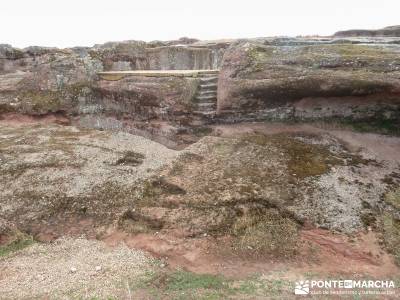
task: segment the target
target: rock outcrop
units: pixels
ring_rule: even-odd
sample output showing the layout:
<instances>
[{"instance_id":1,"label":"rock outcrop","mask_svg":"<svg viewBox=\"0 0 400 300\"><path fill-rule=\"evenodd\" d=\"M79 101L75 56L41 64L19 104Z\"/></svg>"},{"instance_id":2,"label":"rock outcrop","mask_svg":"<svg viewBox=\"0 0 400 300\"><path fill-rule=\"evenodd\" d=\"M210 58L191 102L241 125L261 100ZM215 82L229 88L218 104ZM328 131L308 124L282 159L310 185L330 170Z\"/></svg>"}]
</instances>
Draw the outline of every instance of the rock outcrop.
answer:
<instances>
[{"instance_id":1,"label":"rock outcrop","mask_svg":"<svg viewBox=\"0 0 400 300\"><path fill-rule=\"evenodd\" d=\"M348 117L352 119L364 119L383 116L390 119L399 118L400 90L400 47L380 44L362 45L342 41L258 40L255 41L238 41L226 51L221 68L219 83L218 108L220 113L240 114L247 118L272 119L314 119L332 117Z\"/></svg>"},{"instance_id":2,"label":"rock outcrop","mask_svg":"<svg viewBox=\"0 0 400 300\"><path fill-rule=\"evenodd\" d=\"M400 120L400 51L399 40L394 37L388 38L335 38L264 38L241 40L199 41L187 38L168 42L144 42L138 41L112 42L92 47L79 47L68 49L37 47L18 49L8 45L0 45L0 115L15 113L37 116L56 113L61 114L76 123L97 128L123 130L130 128L132 133L157 132L162 136L183 132L210 122L233 122L247 120L303 120L327 118L370 119ZM201 90L201 78L175 77L124 77L108 80L100 79L97 74L101 71L164 70L219 69L217 102L213 91ZM396 33L398 26L384 29ZM209 110L213 113L196 113ZM215 115L215 101L218 109Z\"/></svg>"},{"instance_id":3,"label":"rock outcrop","mask_svg":"<svg viewBox=\"0 0 400 300\"><path fill-rule=\"evenodd\" d=\"M382 29L374 30L359 29L340 31L335 33L334 36L337 37L357 37L361 36L374 37L386 36L387 37L400 37L400 25L396 25L398 26L389 26Z\"/></svg>"},{"instance_id":4,"label":"rock outcrop","mask_svg":"<svg viewBox=\"0 0 400 300\"><path fill-rule=\"evenodd\" d=\"M77 104L82 97L86 97L90 94L91 88L91 84L96 76L97 72L104 69L100 60L91 58L86 48L62 49L64 50L36 47L32 47L21 50L19 50L6 45L0 47L0 112L15 112L32 115L40 115L51 113L63 112L67 114L72 115L77 113Z\"/></svg>"}]
</instances>

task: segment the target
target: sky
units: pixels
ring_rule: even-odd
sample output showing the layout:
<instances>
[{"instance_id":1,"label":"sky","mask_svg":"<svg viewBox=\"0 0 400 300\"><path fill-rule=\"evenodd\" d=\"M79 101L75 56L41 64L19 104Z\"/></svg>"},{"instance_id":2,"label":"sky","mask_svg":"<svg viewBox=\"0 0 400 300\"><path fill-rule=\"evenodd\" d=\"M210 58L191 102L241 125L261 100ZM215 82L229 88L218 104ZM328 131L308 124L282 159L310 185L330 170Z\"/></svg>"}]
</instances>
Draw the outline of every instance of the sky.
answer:
<instances>
[{"instance_id":1,"label":"sky","mask_svg":"<svg viewBox=\"0 0 400 300\"><path fill-rule=\"evenodd\" d=\"M391 25L400 25L400 0L274 0L143 0L137 1L129 0L4 0L0 2L0 43L10 44L21 48L34 45L57 47L88 46L109 41L136 40L170 40L185 37L203 39L243 38L273 36L321 35L329 35L339 30L352 29L376 29Z\"/></svg>"}]
</instances>

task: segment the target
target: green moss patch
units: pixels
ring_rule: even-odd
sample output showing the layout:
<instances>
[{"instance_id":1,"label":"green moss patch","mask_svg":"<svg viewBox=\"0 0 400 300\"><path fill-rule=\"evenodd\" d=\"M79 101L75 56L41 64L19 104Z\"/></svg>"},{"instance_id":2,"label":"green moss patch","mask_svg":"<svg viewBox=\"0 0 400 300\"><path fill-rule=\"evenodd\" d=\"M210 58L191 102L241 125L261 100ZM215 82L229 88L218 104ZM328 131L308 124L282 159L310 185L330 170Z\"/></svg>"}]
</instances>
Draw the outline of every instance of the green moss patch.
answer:
<instances>
[{"instance_id":1,"label":"green moss patch","mask_svg":"<svg viewBox=\"0 0 400 300\"><path fill-rule=\"evenodd\" d=\"M384 213L381 217L381 228L383 235L383 240L386 247L389 252L392 253L395 259L396 263L400 266L400 221L396 220L388 213Z\"/></svg>"},{"instance_id":2,"label":"green moss patch","mask_svg":"<svg viewBox=\"0 0 400 300\"><path fill-rule=\"evenodd\" d=\"M400 187L398 188L393 190L385 194L384 198L385 202L393 206L394 208L399 209L400 209Z\"/></svg>"},{"instance_id":3,"label":"green moss patch","mask_svg":"<svg viewBox=\"0 0 400 300\"><path fill-rule=\"evenodd\" d=\"M264 299L268 299L272 298L292 295L293 291L293 283L287 280L285 281L272 279L268 280L257 276L253 276L246 279L240 280L229 279L221 275L201 274L180 270L166 272L158 272L149 274L144 278L134 283L133 286L151 295L155 298L170 299L249 299Z\"/></svg>"},{"instance_id":4,"label":"green moss patch","mask_svg":"<svg viewBox=\"0 0 400 300\"><path fill-rule=\"evenodd\" d=\"M266 47L255 45L254 45L247 51L247 55L250 63L250 68L247 72L258 72L264 70L266 62L268 59L273 53L273 48L271 47Z\"/></svg>"},{"instance_id":5,"label":"green moss patch","mask_svg":"<svg viewBox=\"0 0 400 300\"><path fill-rule=\"evenodd\" d=\"M356 122L348 122L352 127L355 130L361 132L374 132L382 134L398 136L400 136L400 121L389 119L384 119L376 118L376 119L368 121L369 122L360 122L362 121Z\"/></svg>"},{"instance_id":6,"label":"green moss patch","mask_svg":"<svg viewBox=\"0 0 400 300\"><path fill-rule=\"evenodd\" d=\"M272 145L280 149L287 162L288 175L303 179L307 177L321 175L327 173L332 165L343 164L343 160L331 153L327 147L319 145L310 144L294 139L294 137L287 135L278 134L278 135L267 136L263 135L250 135L243 138L243 141L254 143L263 146Z\"/></svg>"},{"instance_id":7,"label":"green moss patch","mask_svg":"<svg viewBox=\"0 0 400 300\"><path fill-rule=\"evenodd\" d=\"M56 112L61 110L61 103L63 98L60 92L47 90L45 91L28 91L22 92L20 96L24 105L26 110L32 111L38 114L45 114L49 112Z\"/></svg>"},{"instance_id":8,"label":"green moss patch","mask_svg":"<svg viewBox=\"0 0 400 300\"><path fill-rule=\"evenodd\" d=\"M8 255L12 253L23 249L35 243L35 242L32 237L29 236L24 234L18 234L13 240L5 245L1 246L0 247L0 257L8 256Z\"/></svg>"},{"instance_id":9,"label":"green moss patch","mask_svg":"<svg viewBox=\"0 0 400 300\"><path fill-rule=\"evenodd\" d=\"M178 271L178 272L171 274L169 278L166 282L166 287L168 290L177 291L187 290L194 289L221 289L224 287L225 281L222 277L214 275L204 274L197 274L189 272L182 271Z\"/></svg>"}]
</instances>

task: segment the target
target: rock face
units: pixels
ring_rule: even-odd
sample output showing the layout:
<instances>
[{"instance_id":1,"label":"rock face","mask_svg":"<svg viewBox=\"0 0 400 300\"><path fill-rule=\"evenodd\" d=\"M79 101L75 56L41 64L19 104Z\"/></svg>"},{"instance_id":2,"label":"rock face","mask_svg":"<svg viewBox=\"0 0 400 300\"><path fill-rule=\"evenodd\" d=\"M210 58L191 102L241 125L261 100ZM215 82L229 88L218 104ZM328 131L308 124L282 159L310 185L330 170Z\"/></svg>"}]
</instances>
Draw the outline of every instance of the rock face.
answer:
<instances>
[{"instance_id":1,"label":"rock face","mask_svg":"<svg viewBox=\"0 0 400 300\"><path fill-rule=\"evenodd\" d=\"M4 112L11 111L32 115L42 115L48 113L65 112L69 114L73 114L77 113L76 106L80 98L89 95L91 88L91 83L95 77L97 72L103 69L101 62L97 59L92 59L88 54L87 49L67 49L63 50L34 47L28 48L22 51L8 46L2 46L0 52L0 96L0 111Z\"/></svg>"},{"instance_id":2,"label":"rock face","mask_svg":"<svg viewBox=\"0 0 400 300\"><path fill-rule=\"evenodd\" d=\"M195 78L175 77L161 77L129 76L118 80L100 80L94 83L92 87L92 97L82 98L79 104L79 116L78 120L79 124L85 127L120 131L124 131L145 136L149 134L157 138L167 137L172 139L179 127L186 126L194 118L191 114L194 104L191 100L196 92L199 80Z\"/></svg>"},{"instance_id":3,"label":"rock face","mask_svg":"<svg viewBox=\"0 0 400 300\"><path fill-rule=\"evenodd\" d=\"M52 48L32 47L20 50L4 44L0 48L0 113L19 113L40 116L52 113L60 113L87 125L109 129L122 129L124 121L129 121L131 126L144 126L141 122L162 121L174 122L178 124L190 122L190 113L196 108L192 100L196 93L199 79L193 78L163 77L165 78L145 77L125 78L121 80L100 80L96 74L100 71L149 70L175 70L208 69L217 68L222 59L223 51L229 44L223 43L204 44L192 39L182 39L177 41L167 42L152 42L148 43L137 41L113 42L88 48L58 49ZM188 43L199 43L193 46L187 46Z\"/></svg>"},{"instance_id":4,"label":"rock face","mask_svg":"<svg viewBox=\"0 0 400 300\"><path fill-rule=\"evenodd\" d=\"M38 116L49 114L60 114L79 124L98 128L122 130L130 128L130 132L158 132L162 136L175 134L211 122L225 122L249 120L267 120L271 119L292 120L331 118L399 120L400 84L400 51L399 40L393 37L392 38L264 38L244 40L199 41L186 38L177 41L163 42L156 41L147 43L139 41L111 42L89 48L85 47L66 49L35 47L16 49L9 45L0 45L0 114L17 113ZM220 69L217 87L217 116L215 116L215 97L212 102L200 103L197 98L211 97L208 90L201 91L201 78L156 77L127 77L101 81L97 75L99 71ZM212 114L197 114L201 105L211 107ZM399 27L389 27L386 31L396 32Z\"/></svg>"},{"instance_id":5,"label":"rock face","mask_svg":"<svg viewBox=\"0 0 400 300\"><path fill-rule=\"evenodd\" d=\"M226 51L221 68L218 92L218 109L220 113L239 113L250 118L271 119L314 119L332 117L348 117L354 119L363 119L383 115L387 118L399 118L400 88L400 47L378 44L362 45L346 42L319 41L283 40L259 40L257 41L238 41Z\"/></svg>"},{"instance_id":6,"label":"rock face","mask_svg":"<svg viewBox=\"0 0 400 300\"><path fill-rule=\"evenodd\" d=\"M105 71L143 70L181 70L204 69L210 69L217 68L223 54L219 49L228 45L224 44L217 44L205 45L195 40L183 40L168 42L153 42L147 43L138 41L112 42L95 46L89 51L92 58L97 58L101 60ZM196 44L187 44L191 42Z\"/></svg>"},{"instance_id":7,"label":"rock face","mask_svg":"<svg viewBox=\"0 0 400 300\"><path fill-rule=\"evenodd\" d=\"M148 63L148 69L153 70L182 70L211 69L212 65L212 54L210 50L206 48L184 47L175 47L166 46L162 47L159 47L147 49L147 53L149 58Z\"/></svg>"},{"instance_id":8,"label":"rock face","mask_svg":"<svg viewBox=\"0 0 400 300\"><path fill-rule=\"evenodd\" d=\"M382 29L376 30L349 30L336 32L334 35L336 37L356 37L360 36L377 37L381 36L394 37L400 37L400 25L396 25L398 26L389 26Z\"/></svg>"}]
</instances>

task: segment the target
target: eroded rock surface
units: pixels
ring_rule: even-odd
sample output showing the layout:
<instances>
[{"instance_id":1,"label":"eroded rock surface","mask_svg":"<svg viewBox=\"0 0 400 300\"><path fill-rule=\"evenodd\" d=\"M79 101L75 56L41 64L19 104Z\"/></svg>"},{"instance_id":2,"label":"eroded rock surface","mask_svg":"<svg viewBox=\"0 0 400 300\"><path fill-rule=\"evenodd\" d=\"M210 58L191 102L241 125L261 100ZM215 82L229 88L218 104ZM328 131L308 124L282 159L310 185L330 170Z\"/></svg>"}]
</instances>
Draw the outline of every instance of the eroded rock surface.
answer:
<instances>
[{"instance_id":1,"label":"eroded rock surface","mask_svg":"<svg viewBox=\"0 0 400 300\"><path fill-rule=\"evenodd\" d=\"M130 294L125 282L130 275L134 281L156 268L142 253L129 248L142 249L163 260L160 266L183 267L199 272L253 274L257 271L263 272L289 262L293 277L306 264L307 270L353 274L356 270L362 275L396 276L399 272L393 260L399 261L400 232L399 227L400 185L399 138L340 130L326 130L314 127L298 127L294 130L257 124L258 133L244 127L224 125L224 131L215 131L183 150L176 151L145 138L129 134L48 124L2 124L0 128L0 269L0 287L6 298L16 299L32 294L40 297L48 295L91 295L102 297L111 293L124 297Z\"/></svg>"},{"instance_id":2,"label":"eroded rock surface","mask_svg":"<svg viewBox=\"0 0 400 300\"><path fill-rule=\"evenodd\" d=\"M62 115L75 124L111 130L121 130L136 134L157 136L160 142L164 136L171 140L180 140L179 134L190 133L210 123L222 122L226 123L250 120L314 120L318 119L363 120L384 120L397 124L399 119L399 94L400 52L398 37L373 36L341 37L335 36L323 38L263 38L239 40L199 41L185 38L177 41L163 42L156 41L147 43L139 41L112 42L92 47L79 47L67 49L36 47L17 49L9 45L0 45L0 114L4 117L11 113L39 116L50 114ZM199 90L199 78L157 77L135 77L125 76L99 80L96 73L100 71L185 69L220 69L218 84L218 112L197 115L196 94ZM397 27L387 29L394 31Z\"/></svg>"},{"instance_id":3,"label":"eroded rock surface","mask_svg":"<svg viewBox=\"0 0 400 300\"><path fill-rule=\"evenodd\" d=\"M54 125L49 127L33 126L13 128L1 127L1 138L0 163L2 168L1 218L14 222L20 230L30 231L43 222L51 226L51 219L85 216L99 220L107 220L112 223L121 208L126 209L135 198L136 190L136 183L154 174L158 168L172 160L176 156L176 152L142 137L134 137L128 134L121 133L117 134L87 130L79 130L73 127L66 127ZM141 159L136 163L132 163L132 156Z\"/></svg>"},{"instance_id":4,"label":"eroded rock surface","mask_svg":"<svg viewBox=\"0 0 400 300\"><path fill-rule=\"evenodd\" d=\"M398 47L379 44L354 44L350 41L346 42L323 41L317 42L289 40L240 41L230 47L225 54L220 75L218 105L220 112L235 113L257 119L303 119L336 118L363 119L376 118L399 119L399 98L400 84L399 80L400 64Z\"/></svg>"},{"instance_id":5,"label":"eroded rock surface","mask_svg":"<svg viewBox=\"0 0 400 300\"><path fill-rule=\"evenodd\" d=\"M386 192L398 183L399 165L375 155L354 152L334 136L328 133L308 134L300 133L264 135L252 134L236 138L206 137L183 151L175 151L144 138L123 133L119 134L52 125L38 126L1 127L0 154L1 170L1 203L0 218L8 222L13 222L20 230L39 233L42 227L52 230L51 224L62 223L68 219L90 219L94 227L118 223L126 230L137 233L155 230L176 231L185 236L197 236L203 234L229 234L240 220L255 219L272 212L288 218L300 226L309 223L319 227L345 232L353 232L375 223L377 212L393 206L381 200Z\"/></svg>"}]
</instances>

